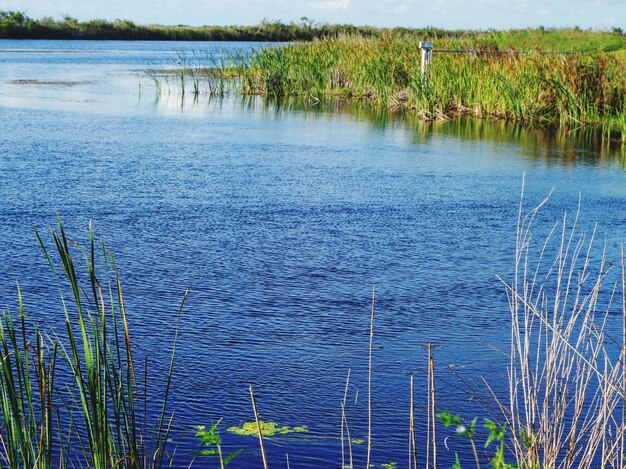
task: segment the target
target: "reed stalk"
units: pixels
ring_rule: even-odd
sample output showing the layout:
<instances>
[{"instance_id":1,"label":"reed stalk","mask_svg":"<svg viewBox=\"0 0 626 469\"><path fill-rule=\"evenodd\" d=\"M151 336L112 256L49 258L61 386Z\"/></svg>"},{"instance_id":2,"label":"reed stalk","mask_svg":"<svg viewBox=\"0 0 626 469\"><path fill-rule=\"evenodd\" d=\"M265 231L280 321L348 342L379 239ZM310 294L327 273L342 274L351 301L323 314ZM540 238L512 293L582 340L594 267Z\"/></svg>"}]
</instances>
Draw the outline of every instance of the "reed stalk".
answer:
<instances>
[{"instance_id":1,"label":"reed stalk","mask_svg":"<svg viewBox=\"0 0 626 469\"><path fill-rule=\"evenodd\" d=\"M418 469L418 460L414 418L415 420L414 393L414 375L415 374L411 373L410 378L410 412L409 435L409 469Z\"/></svg>"},{"instance_id":2,"label":"reed stalk","mask_svg":"<svg viewBox=\"0 0 626 469\"><path fill-rule=\"evenodd\" d=\"M428 344L428 369L429 381L428 392L429 410L432 439L432 465L433 469L437 469L437 443L438 445L437 436L437 424L436 401L435 374L435 364L432 352L433 344Z\"/></svg>"},{"instance_id":3,"label":"reed stalk","mask_svg":"<svg viewBox=\"0 0 626 469\"><path fill-rule=\"evenodd\" d=\"M366 467L370 468L371 457L372 435L372 382L373 360L373 350L374 328L375 300L375 287L373 287L372 294L370 329L369 354L368 373L368 419L367 452L367 460Z\"/></svg>"},{"instance_id":4,"label":"reed stalk","mask_svg":"<svg viewBox=\"0 0 626 469\"><path fill-rule=\"evenodd\" d=\"M0 366L0 404L4 424L0 433L2 444L2 460L9 468L28 467L44 468L73 466L138 468L161 467L167 443L167 432L164 425L169 385L163 394L163 413L155 424L152 438L141 424L140 402L124 298L114 258L104 245L98 246L90 224L88 249L84 252L67 235L59 217L56 228L50 227L54 249L47 248L41 236L35 232L43 253L59 285L62 310L65 316L65 334L43 333L35 322L25 313L21 292L18 286L19 322L7 311L0 322L0 348L2 355ZM86 270L81 271L74 259L75 254L82 258ZM170 366L168 383L173 370ZM99 263L106 265L101 271Z\"/></svg>"},{"instance_id":5,"label":"reed stalk","mask_svg":"<svg viewBox=\"0 0 626 469\"><path fill-rule=\"evenodd\" d=\"M509 372L509 405L494 398L504 412L516 461L523 467L554 467L564 468L621 467L623 460L623 421L616 412L623 407L626 394L623 361L626 356L623 341L617 357L607 345L606 323L614 298L617 285L610 288L607 297L602 299L601 291L610 271L606 258L606 247L595 250L595 228L589 235L578 228L578 212L571 221L567 214L551 229L536 255L533 249L532 227L538 212L548 199L526 213L523 208L523 196L520 203L517 232L515 274L512 283L505 282L511 314L511 346ZM624 267L622 262L622 297L624 289Z\"/></svg>"},{"instance_id":6,"label":"reed stalk","mask_svg":"<svg viewBox=\"0 0 626 469\"><path fill-rule=\"evenodd\" d=\"M255 418L259 440L260 449L263 463L265 469L269 469L268 468L267 460L263 442L262 429L255 401L255 399L252 385L249 389L253 411Z\"/></svg>"},{"instance_id":7,"label":"reed stalk","mask_svg":"<svg viewBox=\"0 0 626 469\"><path fill-rule=\"evenodd\" d=\"M341 444L341 448L342 468L345 468L345 440L344 429L346 430L348 439L350 446L350 456L351 454L350 429L349 429L345 411L347 399L351 369L348 369L344 393L344 397L341 406L341 432L340 436ZM352 468L352 461L350 457L350 468Z\"/></svg>"}]
</instances>

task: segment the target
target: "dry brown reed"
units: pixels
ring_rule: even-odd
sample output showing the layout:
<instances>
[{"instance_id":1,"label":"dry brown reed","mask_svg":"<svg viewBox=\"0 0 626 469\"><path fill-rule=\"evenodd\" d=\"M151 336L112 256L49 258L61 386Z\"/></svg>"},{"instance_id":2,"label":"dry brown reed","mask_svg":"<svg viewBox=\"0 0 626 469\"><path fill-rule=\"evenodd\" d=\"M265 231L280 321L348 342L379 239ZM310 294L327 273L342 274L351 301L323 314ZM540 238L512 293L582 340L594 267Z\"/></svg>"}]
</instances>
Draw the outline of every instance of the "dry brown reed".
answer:
<instances>
[{"instance_id":1,"label":"dry brown reed","mask_svg":"<svg viewBox=\"0 0 626 469\"><path fill-rule=\"evenodd\" d=\"M251 397L251 401L253 410L259 438L259 443L264 469L268 469L268 465L265 451L263 441L261 423L260 424L259 414L257 410L254 394L252 386L249 386L249 392Z\"/></svg>"},{"instance_id":2,"label":"dry brown reed","mask_svg":"<svg viewBox=\"0 0 626 469\"><path fill-rule=\"evenodd\" d=\"M370 330L369 353L368 376L368 424L367 447L367 462L366 467L369 468L371 460L372 432L372 377L373 355L374 322L375 308L375 288L373 286L372 296Z\"/></svg>"},{"instance_id":3,"label":"dry brown reed","mask_svg":"<svg viewBox=\"0 0 626 469\"><path fill-rule=\"evenodd\" d=\"M578 226L578 211L572 219L566 213L561 221L554 225L542 243L535 243L533 237L533 223L548 197L525 214L522 196L517 228L515 274L512 282L506 283L511 316L510 360L508 373L509 399L505 402L492 395L501 408L507 425L512 451L519 466L526 468L570 468L623 467L625 422L624 413L625 383L624 366L626 335L620 350L612 349L606 330L608 317L617 289L617 282L605 293L603 288L612 265L607 261L606 246L599 249L594 245L596 234L595 228L588 234ZM622 254L622 302L624 294L624 267ZM626 306L622 306L622 313L626 321Z\"/></svg>"}]
</instances>

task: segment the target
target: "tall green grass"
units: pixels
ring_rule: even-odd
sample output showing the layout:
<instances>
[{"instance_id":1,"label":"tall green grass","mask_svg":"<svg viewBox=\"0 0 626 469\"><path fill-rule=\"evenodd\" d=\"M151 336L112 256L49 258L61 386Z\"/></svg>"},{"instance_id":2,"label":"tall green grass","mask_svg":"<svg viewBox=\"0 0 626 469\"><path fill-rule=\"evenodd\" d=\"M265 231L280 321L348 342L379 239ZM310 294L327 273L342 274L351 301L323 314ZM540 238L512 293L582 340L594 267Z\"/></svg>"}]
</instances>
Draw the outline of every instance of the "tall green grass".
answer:
<instances>
[{"instance_id":1,"label":"tall green grass","mask_svg":"<svg viewBox=\"0 0 626 469\"><path fill-rule=\"evenodd\" d=\"M523 123L554 124L569 128L591 125L599 127L607 140L626 141L626 56L613 52L603 52L592 33L576 32L532 33L528 31L469 34L460 38L441 38L434 44L438 50L475 50L501 52L500 44L528 44L527 53L504 54L435 52L432 65L426 76L421 73L421 52L417 41L410 36L389 33L371 37L348 35L255 50L247 56L242 53L224 53L219 59L209 54L180 55L175 69L147 72L155 82L160 94L172 78L183 93L191 87L194 94L223 95L230 92L261 96L279 102L295 97L310 105L333 101L363 103L375 108L406 112L425 120L442 120L467 116L485 119L498 119ZM542 50L559 50L559 40L563 41L561 50L567 49L570 37L580 41L580 49L594 52L559 54L546 53ZM622 35L616 37L617 47L623 47ZM545 41L543 35L553 39Z\"/></svg>"},{"instance_id":2,"label":"tall green grass","mask_svg":"<svg viewBox=\"0 0 626 469\"><path fill-rule=\"evenodd\" d=\"M168 460L167 446L171 420L167 407L178 331L176 327L168 374L160 399L160 414L150 426L145 421L145 375L143 392L137 375L121 283L114 259L103 243L99 246L90 227L88 249L84 253L67 235L60 218L57 227L51 229L53 248L47 247L41 236L37 234L44 254L52 271L59 281L62 311L65 317L65 333L45 332L28 316L18 288L18 316L6 311L0 324L0 348L3 352L0 367L0 402L3 424L0 434L0 457L4 465L11 468L32 467L42 468L83 466L96 468L113 467L127 468L160 467Z\"/></svg>"},{"instance_id":3,"label":"tall green grass","mask_svg":"<svg viewBox=\"0 0 626 469\"><path fill-rule=\"evenodd\" d=\"M32 331L34 342L28 341L26 333L27 329L21 293L18 287L19 317L16 324L9 310L0 321L0 348L2 352L2 361L0 365L0 393L3 429L2 434L3 462L9 467L52 467L53 443L56 434L61 434L61 423L54 405L55 367L58 356L58 343L46 348L43 337L36 327ZM61 436L57 441L61 452L65 441Z\"/></svg>"},{"instance_id":4,"label":"tall green grass","mask_svg":"<svg viewBox=\"0 0 626 469\"><path fill-rule=\"evenodd\" d=\"M296 95L312 103L324 99L360 100L381 107L412 112L424 119L434 120L466 116L501 119L522 122L555 123L563 125L604 125L608 133L613 132L626 139L623 117L626 112L626 61L611 53L575 54L564 55L535 53L508 55L435 53L432 66L426 78L421 75L420 50L416 41L392 35L375 38L352 36L326 39L262 50L253 55L248 68L240 70L243 92L277 98ZM436 43L436 49L481 49L485 47L480 39L442 40Z\"/></svg>"}]
</instances>

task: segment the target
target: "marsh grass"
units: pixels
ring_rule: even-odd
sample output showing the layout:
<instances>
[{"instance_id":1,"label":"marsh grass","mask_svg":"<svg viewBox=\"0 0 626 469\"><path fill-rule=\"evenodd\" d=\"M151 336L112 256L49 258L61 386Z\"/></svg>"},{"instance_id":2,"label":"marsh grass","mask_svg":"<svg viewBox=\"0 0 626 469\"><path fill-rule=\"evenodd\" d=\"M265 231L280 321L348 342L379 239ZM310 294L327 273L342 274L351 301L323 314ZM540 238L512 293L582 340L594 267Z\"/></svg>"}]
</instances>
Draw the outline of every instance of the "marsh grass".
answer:
<instances>
[{"instance_id":1,"label":"marsh grass","mask_svg":"<svg viewBox=\"0 0 626 469\"><path fill-rule=\"evenodd\" d=\"M244 70L243 92L274 97L297 96L312 102L331 97L339 97L348 100L365 100L373 105L396 110L407 110L425 119L432 120L466 116L501 119L522 122L558 123L562 125L585 124L602 124L623 134L624 130L620 117L624 115L626 99L626 62L608 53L556 55L536 53L508 55L480 54L476 55L436 53L428 77L421 75L420 50L416 41L394 36L374 38L348 36L261 50L251 58L250 67ZM475 48L477 43L441 40L437 48Z\"/></svg>"},{"instance_id":2,"label":"marsh grass","mask_svg":"<svg viewBox=\"0 0 626 469\"><path fill-rule=\"evenodd\" d=\"M9 467L52 467L54 433L60 430L60 422L53 404L53 394L55 379L55 366L58 355L58 346L46 347L41 333L35 328L33 332L34 344L27 340L26 333L27 329L21 293L18 287L18 296L19 304L17 325L10 311L5 313L0 324L0 344L3 359L0 365L0 394L2 413L3 431L1 437L3 462ZM58 444L63 445L62 439Z\"/></svg>"},{"instance_id":3,"label":"marsh grass","mask_svg":"<svg viewBox=\"0 0 626 469\"><path fill-rule=\"evenodd\" d=\"M511 448L520 467L622 467L624 458L624 433L626 426L623 410L626 399L624 365L626 341L615 344L606 331L607 323L618 318L611 311L617 297L621 300L621 315L626 319L623 249L621 281L606 285L612 268L606 257L606 246L595 247L596 231L587 233L580 229L577 214L570 218L566 213L561 221L555 224L543 242L535 242L533 224L546 199L535 208L525 212L521 203L517 233L515 273L512 282L505 282L511 313L511 341L509 371L509 397L507 402L492 394L494 401L498 403L508 425Z\"/></svg>"},{"instance_id":4,"label":"marsh grass","mask_svg":"<svg viewBox=\"0 0 626 469\"><path fill-rule=\"evenodd\" d=\"M623 37L573 31L540 32L528 30L516 32L468 33L459 37L437 38L436 49L499 51L504 49L519 52L515 54L465 54L436 52L428 76L422 76L419 43L413 35L384 32L373 36L343 35L235 53L224 52L216 55L198 53L178 56L176 70L148 71L149 75L168 81L166 75L179 76L178 87L184 91L191 81L194 92L222 95L231 90L246 95L257 95L280 102L295 96L311 106L330 100L364 102L373 107L407 112L424 120L440 120L469 116L484 119L499 119L524 123L555 124L569 128L588 125L599 126L607 139L626 141L626 59L619 53L626 48L626 41ZM516 46L524 47L522 54Z\"/></svg>"},{"instance_id":5,"label":"marsh grass","mask_svg":"<svg viewBox=\"0 0 626 469\"><path fill-rule=\"evenodd\" d=\"M245 69L248 65L250 54L255 54L254 50L247 52L224 49L216 52L198 51L187 52L179 51L176 58L169 67L157 65L144 70L144 75L148 77L155 87L157 95L177 93L183 95L190 93L195 97L202 95L207 95L211 97L222 97L238 89Z\"/></svg>"},{"instance_id":6,"label":"marsh grass","mask_svg":"<svg viewBox=\"0 0 626 469\"><path fill-rule=\"evenodd\" d=\"M19 306L17 319L7 310L3 316L0 331L0 346L3 358L0 367L0 403L2 411L3 425L0 435L2 445L1 460L8 467L70 467L77 465L97 468L108 467L161 467L168 458L166 449L171 426L171 417L167 408L178 331L176 327L168 372L160 399L160 413L151 426L146 423L145 404L146 395L141 395L132 349L121 282L113 257L103 244L97 246L90 226L88 250L84 253L67 235L60 218L57 227L51 229L53 248L48 248L38 232L37 237L51 269L58 281L62 308L65 319L65 334L43 332L27 315L18 289ZM81 259L84 271L74 259L75 254ZM63 380L58 377L60 370L66 374Z\"/></svg>"}]
</instances>

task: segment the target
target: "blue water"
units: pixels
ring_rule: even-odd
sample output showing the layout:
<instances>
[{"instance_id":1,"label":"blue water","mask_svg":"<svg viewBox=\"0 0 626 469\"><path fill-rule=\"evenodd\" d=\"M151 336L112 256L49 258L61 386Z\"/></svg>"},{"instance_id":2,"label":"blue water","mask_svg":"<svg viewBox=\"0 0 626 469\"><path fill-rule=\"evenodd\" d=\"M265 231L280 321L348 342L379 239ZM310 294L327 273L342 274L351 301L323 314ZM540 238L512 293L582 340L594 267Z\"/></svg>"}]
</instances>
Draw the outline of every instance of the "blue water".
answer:
<instances>
[{"instance_id":1,"label":"blue water","mask_svg":"<svg viewBox=\"0 0 626 469\"><path fill-rule=\"evenodd\" d=\"M528 207L554 189L551 200L538 219L541 235L566 211L575 212L581 199L581 226L591 229L595 222L613 260L626 236L626 173L619 149L593 147L542 130L517 130L501 123L459 122L428 125L357 109L318 110L296 105L284 108L230 95L221 100L181 96L176 89L158 94L141 69L170 64L180 50L262 47L258 44L55 41L0 41L0 298L0 307L16 309L19 280L29 315L50 328L61 327L64 319L55 286L33 233L34 226L44 234L58 211L72 237L86 243L89 220L114 252L122 274L136 355L148 358L156 370L150 380L157 392L168 360L176 311L186 289L190 291L182 322L173 393L176 436L180 441L176 466L186 466L195 446L191 426L219 421L227 450L246 448L231 467L261 467L256 440L227 434L225 428L253 419L247 387L253 384L262 418L290 426L308 425L310 433L267 442L272 467L286 467L287 452L291 467L338 467L341 463L339 434L346 373L351 368L350 402L357 391L354 438L365 438L368 345L372 288L376 290L376 328L374 348L374 462L407 464L409 373L416 372L417 425L425 427L425 343L436 342L435 357L443 380L438 386L438 407L459 412L479 412L465 388L448 371L454 369L476 379L481 373L502 380L509 334L506 292L496 276L511 277L514 260L515 232L523 174ZM364 465L365 446L355 446L355 461ZM449 467L454 454L443 454L441 463Z\"/></svg>"}]
</instances>

